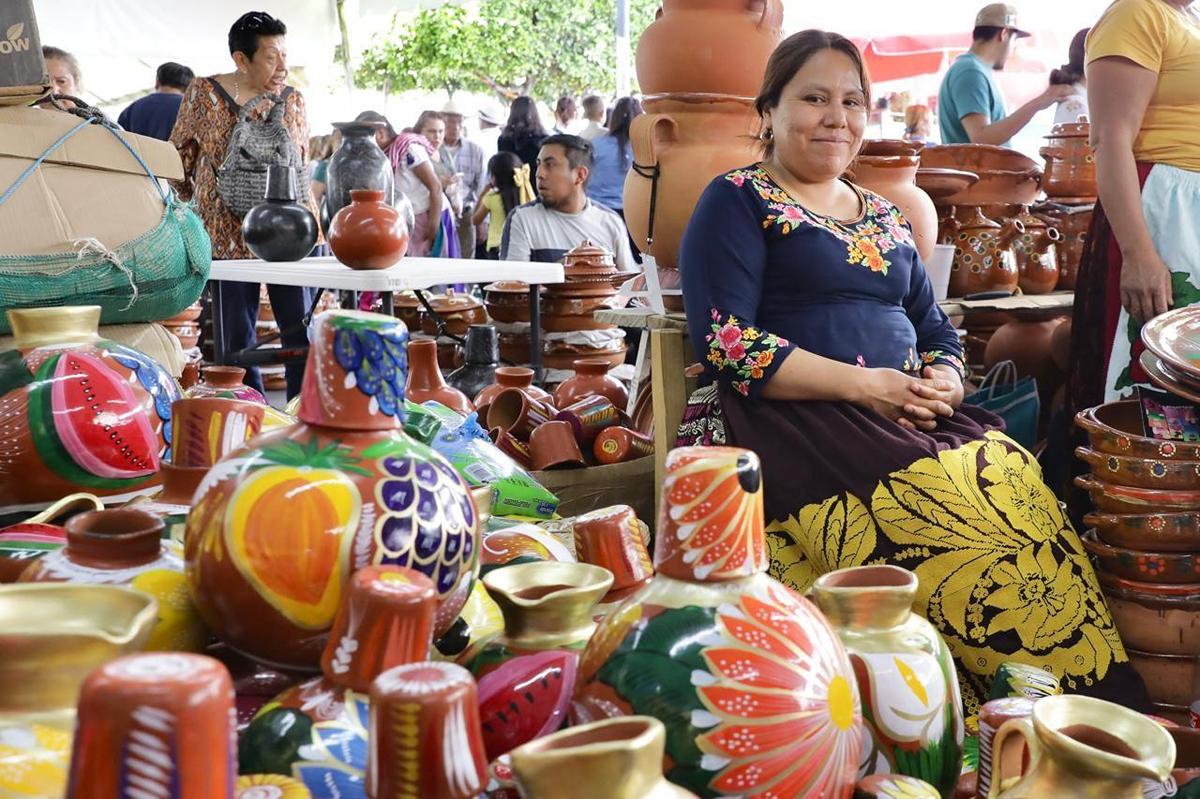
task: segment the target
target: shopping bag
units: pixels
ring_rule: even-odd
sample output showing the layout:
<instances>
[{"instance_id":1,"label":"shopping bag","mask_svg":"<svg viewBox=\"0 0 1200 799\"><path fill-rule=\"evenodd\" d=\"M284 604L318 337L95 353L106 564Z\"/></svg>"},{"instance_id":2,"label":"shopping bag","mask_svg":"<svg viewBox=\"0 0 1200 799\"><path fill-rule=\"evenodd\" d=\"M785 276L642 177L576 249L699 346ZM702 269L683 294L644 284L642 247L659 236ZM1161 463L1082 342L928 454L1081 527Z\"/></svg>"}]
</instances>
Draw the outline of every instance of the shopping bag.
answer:
<instances>
[{"instance_id":1,"label":"shopping bag","mask_svg":"<svg viewBox=\"0 0 1200 799\"><path fill-rule=\"evenodd\" d=\"M1015 364L1011 360L996 363L985 377L978 391L964 398L965 402L992 412L1003 418L1007 435L1031 451L1037 442L1037 429L1040 410L1040 401L1036 381L1031 377L1019 378Z\"/></svg>"}]
</instances>

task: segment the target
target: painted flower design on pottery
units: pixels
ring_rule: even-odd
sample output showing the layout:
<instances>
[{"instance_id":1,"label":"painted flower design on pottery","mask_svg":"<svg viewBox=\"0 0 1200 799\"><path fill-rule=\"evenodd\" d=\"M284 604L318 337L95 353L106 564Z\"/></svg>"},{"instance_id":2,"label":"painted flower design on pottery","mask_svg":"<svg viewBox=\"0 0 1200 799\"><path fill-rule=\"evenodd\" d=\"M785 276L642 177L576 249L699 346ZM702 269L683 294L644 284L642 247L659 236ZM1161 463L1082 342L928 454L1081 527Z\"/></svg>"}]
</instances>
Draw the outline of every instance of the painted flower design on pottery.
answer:
<instances>
[{"instance_id":1,"label":"painted flower design on pottery","mask_svg":"<svg viewBox=\"0 0 1200 799\"><path fill-rule=\"evenodd\" d=\"M1138 556L1138 571L1153 577L1159 576L1165 573L1167 569L1167 563L1165 559L1157 556Z\"/></svg>"},{"instance_id":2,"label":"painted flower design on pottery","mask_svg":"<svg viewBox=\"0 0 1200 799\"><path fill-rule=\"evenodd\" d=\"M879 783L876 789L876 796L880 799L940 799L940 794L929 784L913 778L900 775L894 775Z\"/></svg>"},{"instance_id":3,"label":"painted flower design on pottery","mask_svg":"<svg viewBox=\"0 0 1200 799\"><path fill-rule=\"evenodd\" d=\"M334 353L338 363L345 371L347 388L354 387L371 398L369 408L371 413L381 413L387 416L403 415L404 388L407 372L407 333L401 325L386 327L359 325L356 319L341 317L335 323Z\"/></svg>"},{"instance_id":4,"label":"painted flower design on pottery","mask_svg":"<svg viewBox=\"0 0 1200 799\"><path fill-rule=\"evenodd\" d=\"M308 788L314 799L366 799L364 779L369 748L367 730L369 723L369 704L367 696L347 690L342 713L334 719L318 722L312 726L312 743L300 747L298 754L301 760L293 764L293 776Z\"/></svg>"},{"instance_id":5,"label":"painted flower design on pottery","mask_svg":"<svg viewBox=\"0 0 1200 799\"><path fill-rule=\"evenodd\" d=\"M313 795L304 785L289 777L273 774L239 775L235 787L234 799L310 799Z\"/></svg>"}]
</instances>

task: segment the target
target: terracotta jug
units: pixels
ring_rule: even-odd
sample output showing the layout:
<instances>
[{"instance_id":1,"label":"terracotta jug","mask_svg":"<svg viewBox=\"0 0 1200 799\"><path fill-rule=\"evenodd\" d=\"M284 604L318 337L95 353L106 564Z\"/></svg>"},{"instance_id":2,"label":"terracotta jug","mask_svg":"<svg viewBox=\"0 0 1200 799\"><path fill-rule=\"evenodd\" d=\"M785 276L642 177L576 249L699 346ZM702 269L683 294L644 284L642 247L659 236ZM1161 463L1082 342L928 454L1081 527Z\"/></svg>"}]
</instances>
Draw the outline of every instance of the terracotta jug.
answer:
<instances>
[{"instance_id":1,"label":"terracotta jug","mask_svg":"<svg viewBox=\"0 0 1200 799\"><path fill-rule=\"evenodd\" d=\"M1107 701L1076 695L1044 697L1035 704L1031 718L1012 719L1004 723L995 734L992 750L992 779L987 799L1043 799L1047 797L1074 797L1081 799L1143 799L1142 779L1165 780L1170 776L1176 753L1174 741L1164 728L1147 717ZM1004 750L1006 739L1013 735L1023 736L1030 751L1030 768L1017 783L1002 790L1001 783L1007 777L998 758Z\"/></svg>"},{"instance_id":2,"label":"terracotta jug","mask_svg":"<svg viewBox=\"0 0 1200 799\"><path fill-rule=\"evenodd\" d=\"M369 270L389 268L399 261L407 251L410 232L400 212L387 203L382 190L355 189L350 191L351 204L339 210L332 220L328 232L328 240L333 253L341 263L353 269Z\"/></svg>"},{"instance_id":3,"label":"terracotta jug","mask_svg":"<svg viewBox=\"0 0 1200 799\"><path fill-rule=\"evenodd\" d=\"M961 771L964 734L963 708L953 659L939 632L927 621L911 611L918 587L916 574L895 566L865 566L838 570L821 576L813 585L812 596L849 651L862 697L864 719L870 731L868 752L862 757L862 774L902 774L929 782L944 795L950 795Z\"/></svg>"},{"instance_id":4,"label":"terracotta jug","mask_svg":"<svg viewBox=\"0 0 1200 799\"><path fill-rule=\"evenodd\" d=\"M267 399L254 388L244 385L245 369L240 367L219 365L208 365L201 368L201 382L186 391L185 396L192 398L212 397L243 400L267 405Z\"/></svg>"},{"instance_id":5,"label":"terracotta jug","mask_svg":"<svg viewBox=\"0 0 1200 799\"><path fill-rule=\"evenodd\" d=\"M67 799L111 799L115 797L177 797L181 799L213 799L230 796L236 779L234 695L229 673L218 661L202 655L175 653L133 654L107 663L91 673L81 688Z\"/></svg>"},{"instance_id":6,"label":"terracotta jug","mask_svg":"<svg viewBox=\"0 0 1200 799\"><path fill-rule=\"evenodd\" d=\"M938 238L937 210L929 196L916 185L916 176L920 162L920 155L860 155L852 164L850 168L855 183L879 194L896 205L911 226L915 245L922 260L928 262L932 257Z\"/></svg>"},{"instance_id":7,"label":"terracotta jug","mask_svg":"<svg viewBox=\"0 0 1200 799\"><path fill-rule=\"evenodd\" d=\"M402 323L389 316L340 309L316 316L296 425L265 433L215 464L198 488L187 522L185 556L190 590L209 628L238 651L280 667L315 671L350 575L366 565L393 564L414 568L432 579L440 596L435 635L444 634L463 608L477 567L478 517L467 485L443 457L403 432L407 332Z\"/></svg>"},{"instance_id":8,"label":"terracotta jug","mask_svg":"<svg viewBox=\"0 0 1200 799\"><path fill-rule=\"evenodd\" d=\"M713 178L728 171L756 162L762 156L758 137L760 121L749 98L680 95L646 99L645 114L634 120L630 131L635 163L649 167L656 164L660 173L657 184L653 247L648 246L647 238L653 181L636 169L631 169L625 178L624 207L627 224L638 248L653 255L659 266L677 268L678 250L683 233L701 194ZM756 95L761 73L755 78L756 86L748 95ZM727 44L721 43L719 52L727 53Z\"/></svg>"},{"instance_id":9,"label":"terracotta jug","mask_svg":"<svg viewBox=\"0 0 1200 799\"><path fill-rule=\"evenodd\" d=\"M752 451L729 447L687 447L667 454L654 559L656 576L601 621L581 660L571 718L578 724L618 715L653 715L669 729L664 768L667 779L702 796L846 797L856 782L863 731L858 689L852 666L836 633L812 603L768 576L759 460Z\"/></svg>"},{"instance_id":10,"label":"terracotta jug","mask_svg":"<svg viewBox=\"0 0 1200 799\"><path fill-rule=\"evenodd\" d=\"M1047 203L1035 209L1037 215L1062 233L1064 240L1056 246L1059 266L1059 278L1056 290L1073 290L1091 222L1095 204L1072 206Z\"/></svg>"},{"instance_id":11,"label":"terracotta jug","mask_svg":"<svg viewBox=\"0 0 1200 799\"><path fill-rule=\"evenodd\" d=\"M987 291L999 291L1014 292L1018 287L1019 277L1013 243L1025 231L1022 223L1015 219L1009 219L1002 225L985 217L976 205L957 212L958 225L953 242L956 248L949 284L949 296L960 297Z\"/></svg>"},{"instance_id":12,"label":"terracotta jug","mask_svg":"<svg viewBox=\"0 0 1200 799\"><path fill-rule=\"evenodd\" d=\"M666 735L663 723L645 715L604 720L576 727L537 739L511 752L512 768L524 799L557 799L564 795L565 786L571 786L570 795L576 799L693 799L695 794L673 785L662 774L662 761Z\"/></svg>"},{"instance_id":13,"label":"terracotta jug","mask_svg":"<svg viewBox=\"0 0 1200 799\"><path fill-rule=\"evenodd\" d=\"M1023 207L1017 217L1026 231L1015 239L1013 244L1019 272L1019 286L1024 294L1043 294L1054 290L1059 280L1058 247L1063 241L1064 237L1057 228L1047 225L1045 221L1031 214L1028 207Z\"/></svg>"},{"instance_id":14,"label":"terracotta jug","mask_svg":"<svg viewBox=\"0 0 1200 799\"><path fill-rule=\"evenodd\" d=\"M431 339L411 340L408 346L408 375L404 393L408 400L417 403L434 400L454 410L467 414L474 410L474 406L464 393L446 383L437 360L437 342Z\"/></svg>"},{"instance_id":15,"label":"terracotta jug","mask_svg":"<svg viewBox=\"0 0 1200 799\"><path fill-rule=\"evenodd\" d=\"M541 402L552 401L552 394L532 384L534 374L532 369L525 367L514 367L506 366L497 368L494 374L496 382L484 388L474 399L475 406L479 408L486 404L490 404L500 392L507 388L517 388L534 400Z\"/></svg>"},{"instance_id":16,"label":"terracotta jug","mask_svg":"<svg viewBox=\"0 0 1200 799\"><path fill-rule=\"evenodd\" d=\"M15 348L0 355L0 514L42 509L66 495L83 491L102 497L127 498L148 492L159 484L158 469L165 451L170 448L171 403L182 395L172 375L146 355L118 343L99 339L100 306L68 306L7 311Z\"/></svg>"},{"instance_id":17,"label":"terracotta jug","mask_svg":"<svg viewBox=\"0 0 1200 799\"><path fill-rule=\"evenodd\" d=\"M607 361L599 359L579 359L574 362L575 374L558 386L554 393L555 405L559 408L565 408L586 397L596 395L605 397L618 409L625 409L628 404L628 391L620 380L609 375L611 366Z\"/></svg>"},{"instance_id":18,"label":"terracotta jug","mask_svg":"<svg viewBox=\"0 0 1200 799\"><path fill-rule=\"evenodd\" d=\"M758 93L769 57L782 40L783 0L665 0L656 20L648 26L637 43L636 66L639 85L645 94L702 92L753 97Z\"/></svg>"}]
</instances>

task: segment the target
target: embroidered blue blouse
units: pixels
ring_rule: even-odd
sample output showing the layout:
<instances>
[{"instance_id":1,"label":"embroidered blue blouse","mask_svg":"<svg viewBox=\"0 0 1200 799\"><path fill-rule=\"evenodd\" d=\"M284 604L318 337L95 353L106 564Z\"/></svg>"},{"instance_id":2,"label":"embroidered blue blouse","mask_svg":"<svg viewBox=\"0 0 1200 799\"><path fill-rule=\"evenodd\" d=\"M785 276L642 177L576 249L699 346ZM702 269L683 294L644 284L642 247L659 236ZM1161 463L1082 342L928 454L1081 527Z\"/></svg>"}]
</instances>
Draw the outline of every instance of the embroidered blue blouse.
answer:
<instances>
[{"instance_id":1,"label":"embroidered blue blouse","mask_svg":"<svg viewBox=\"0 0 1200 799\"><path fill-rule=\"evenodd\" d=\"M844 222L815 214L794 201L759 165L732 171L714 180L701 197L684 235L680 256L682 286L693 344L709 375L746 395L757 396L788 353L797 348L846 363L914 372L929 364L947 364L962 372L962 351L958 336L937 303L907 223L894 204L858 186L864 211L856 221Z\"/></svg>"}]
</instances>

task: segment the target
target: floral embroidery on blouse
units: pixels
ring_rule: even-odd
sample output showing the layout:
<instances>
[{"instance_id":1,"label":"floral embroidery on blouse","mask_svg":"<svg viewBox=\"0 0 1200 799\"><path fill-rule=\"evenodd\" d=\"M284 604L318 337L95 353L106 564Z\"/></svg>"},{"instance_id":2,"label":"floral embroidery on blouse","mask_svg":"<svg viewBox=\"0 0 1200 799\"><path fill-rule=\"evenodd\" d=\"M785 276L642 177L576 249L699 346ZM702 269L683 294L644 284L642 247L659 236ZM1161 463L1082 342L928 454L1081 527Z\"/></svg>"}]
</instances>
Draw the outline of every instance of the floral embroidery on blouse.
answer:
<instances>
[{"instance_id":1,"label":"floral embroidery on blouse","mask_svg":"<svg viewBox=\"0 0 1200 799\"><path fill-rule=\"evenodd\" d=\"M950 366L956 370L962 378L965 373L965 367L960 357L953 353L940 350L932 350L921 353L921 361L924 365L943 364Z\"/></svg>"},{"instance_id":2,"label":"floral embroidery on blouse","mask_svg":"<svg viewBox=\"0 0 1200 799\"><path fill-rule=\"evenodd\" d=\"M859 222L845 223L812 213L796 202L779 186L761 166L728 172L725 178L739 188L749 181L770 212L762 222L764 229L778 227L784 236L804 225L818 227L831 233L848 246L848 263L862 266L886 276L891 261L884 257L901 243L913 245L912 235L903 216L896 207L876 194L866 191L861 192L865 202L865 213Z\"/></svg>"},{"instance_id":3,"label":"floral embroidery on blouse","mask_svg":"<svg viewBox=\"0 0 1200 799\"><path fill-rule=\"evenodd\" d=\"M728 315L722 324L722 314L715 308L711 310L712 332L706 336L709 346L707 361L719 369L730 369L741 379L732 381L732 387L743 395L749 395L750 381L763 378L766 370L774 361L778 348L791 346L787 340L740 322L736 316Z\"/></svg>"}]
</instances>

